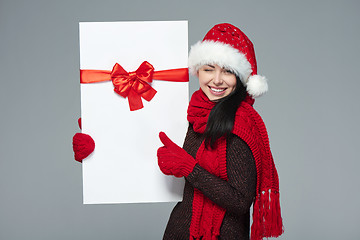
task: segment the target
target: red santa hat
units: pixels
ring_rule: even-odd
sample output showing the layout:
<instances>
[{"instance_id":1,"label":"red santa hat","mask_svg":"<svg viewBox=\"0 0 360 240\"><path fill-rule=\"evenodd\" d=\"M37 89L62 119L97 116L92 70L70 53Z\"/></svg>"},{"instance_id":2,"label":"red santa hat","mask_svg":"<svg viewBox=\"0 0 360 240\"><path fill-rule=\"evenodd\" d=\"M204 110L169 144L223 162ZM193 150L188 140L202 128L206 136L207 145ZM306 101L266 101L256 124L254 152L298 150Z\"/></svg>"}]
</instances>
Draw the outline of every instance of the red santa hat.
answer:
<instances>
[{"instance_id":1,"label":"red santa hat","mask_svg":"<svg viewBox=\"0 0 360 240\"><path fill-rule=\"evenodd\" d=\"M252 43L249 39L239 28L227 23L222 23L214 26L206 35L202 41L200 41L192 46L189 55L188 63L190 71L193 75L196 75L199 68L204 65L209 64L216 64L233 72L239 77L246 88L249 95L255 98L260 96L268 91L267 79L263 76L257 75L257 67L254 48Z\"/></svg>"}]
</instances>

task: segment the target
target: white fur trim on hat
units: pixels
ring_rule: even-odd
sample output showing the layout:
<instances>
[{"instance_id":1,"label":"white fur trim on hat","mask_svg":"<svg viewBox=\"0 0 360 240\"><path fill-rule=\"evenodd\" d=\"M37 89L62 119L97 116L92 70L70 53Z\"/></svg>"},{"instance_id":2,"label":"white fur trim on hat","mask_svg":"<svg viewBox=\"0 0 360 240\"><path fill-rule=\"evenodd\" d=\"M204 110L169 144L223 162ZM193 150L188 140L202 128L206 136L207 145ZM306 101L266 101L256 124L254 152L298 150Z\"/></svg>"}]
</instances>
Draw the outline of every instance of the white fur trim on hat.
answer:
<instances>
[{"instance_id":1,"label":"white fur trim on hat","mask_svg":"<svg viewBox=\"0 0 360 240\"><path fill-rule=\"evenodd\" d=\"M236 49L227 44L220 42L209 41L205 40L206 41L200 41L193 45L189 53L188 65L191 74L196 75L200 67L207 64L216 64L222 67L232 71L241 79L245 86L248 78L252 71L251 65L246 58L244 54L241 53Z\"/></svg>"},{"instance_id":2,"label":"white fur trim on hat","mask_svg":"<svg viewBox=\"0 0 360 240\"><path fill-rule=\"evenodd\" d=\"M268 90L267 78L263 76L257 75L254 75L250 76L247 82L246 86L248 94L255 98L260 96L267 92Z\"/></svg>"}]
</instances>

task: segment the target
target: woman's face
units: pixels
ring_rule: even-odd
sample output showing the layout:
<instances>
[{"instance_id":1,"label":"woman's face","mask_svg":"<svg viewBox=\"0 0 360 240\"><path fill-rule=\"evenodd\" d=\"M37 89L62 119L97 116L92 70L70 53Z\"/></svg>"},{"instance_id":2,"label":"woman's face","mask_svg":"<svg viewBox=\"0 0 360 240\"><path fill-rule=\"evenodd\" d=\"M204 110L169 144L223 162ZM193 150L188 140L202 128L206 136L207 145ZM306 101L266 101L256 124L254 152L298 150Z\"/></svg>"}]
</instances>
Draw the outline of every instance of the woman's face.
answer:
<instances>
[{"instance_id":1,"label":"woman's face","mask_svg":"<svg viewBox=\"0 0 360 240\"><path fill-rule=\"evenodd\" d=\"M198 71L199 84L201 89L211 101L215 101L220 99L228 95L235 89L236 83L236 76L230 71L219 66L215 64L210 64L208 65L203 65Z\"/></svg>"}]
</instances>

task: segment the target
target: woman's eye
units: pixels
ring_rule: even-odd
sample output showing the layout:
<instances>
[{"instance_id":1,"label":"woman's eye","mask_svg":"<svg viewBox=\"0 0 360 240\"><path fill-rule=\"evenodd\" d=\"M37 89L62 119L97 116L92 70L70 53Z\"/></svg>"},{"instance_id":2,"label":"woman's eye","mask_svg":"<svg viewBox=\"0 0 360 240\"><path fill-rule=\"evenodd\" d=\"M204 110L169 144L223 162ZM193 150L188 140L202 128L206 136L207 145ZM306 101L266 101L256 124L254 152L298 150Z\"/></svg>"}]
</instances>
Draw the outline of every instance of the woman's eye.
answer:
<instances>
[{"instance_id":1,"label":"woman's eye","mask_svg":"<svg viewBox=\"0 0 360 240\"><path fill-rule=\"evenodd\" d=\"M224 69L224 72L228 74L232 74L234 73L230 70Z\"/></svg>"}]
</instances>

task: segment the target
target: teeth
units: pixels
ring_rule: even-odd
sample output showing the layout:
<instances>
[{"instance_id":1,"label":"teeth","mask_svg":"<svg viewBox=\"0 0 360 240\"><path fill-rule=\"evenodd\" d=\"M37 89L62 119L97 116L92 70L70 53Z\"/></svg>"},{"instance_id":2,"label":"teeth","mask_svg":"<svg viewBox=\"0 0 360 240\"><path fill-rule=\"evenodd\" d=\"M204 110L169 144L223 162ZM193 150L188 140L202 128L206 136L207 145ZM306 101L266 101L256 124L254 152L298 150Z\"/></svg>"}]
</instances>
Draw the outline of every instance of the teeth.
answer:
<instances>
[{"instance_id":1,"label":"teeth","mask_svg":"<svg viewBox=\"0 0 360 240\"><path fill-rule=\"evenodd\" d=\"M219 89L211 88L212 91L217 92L221 92L225 90L226 89Z\"/></svg>"}]
</instances>

